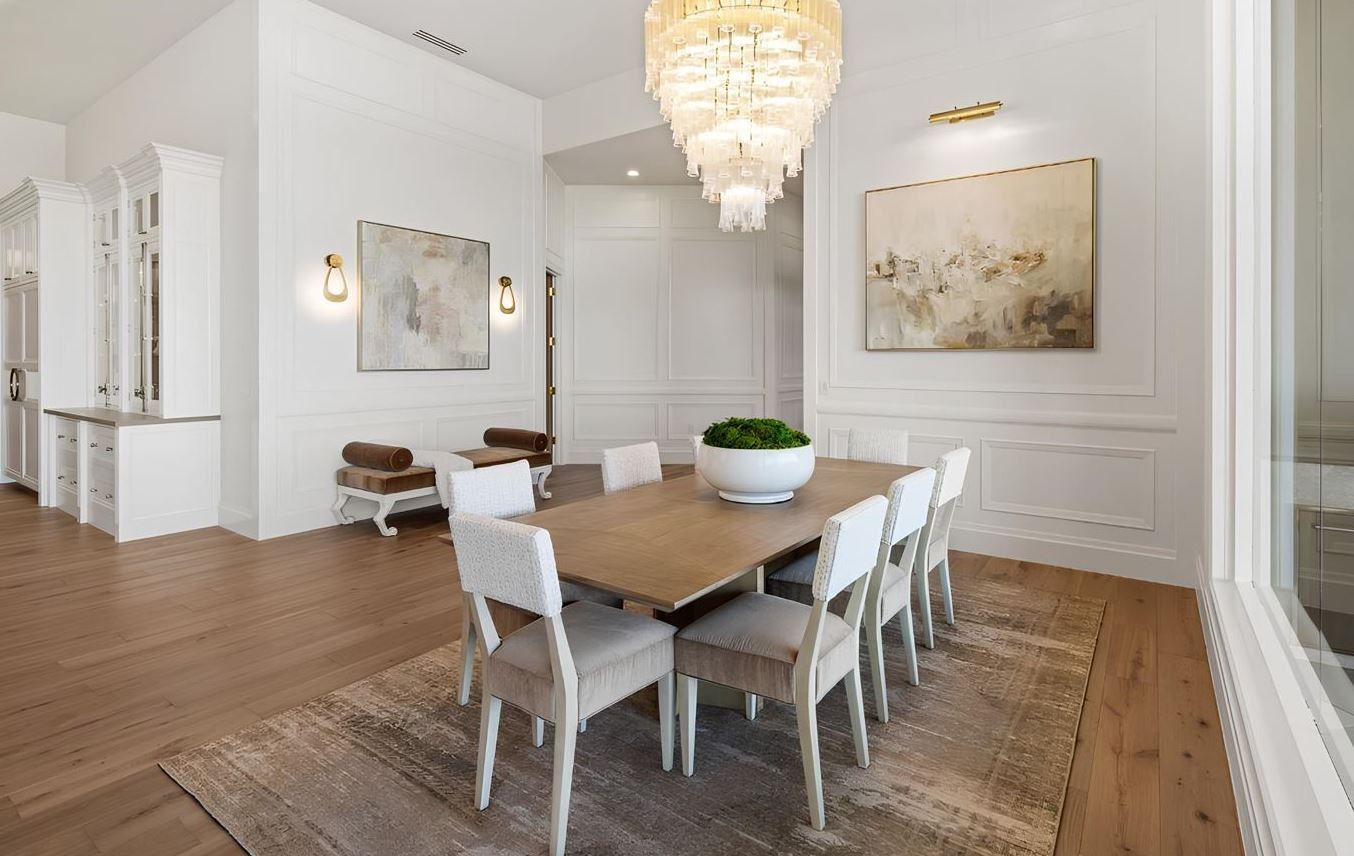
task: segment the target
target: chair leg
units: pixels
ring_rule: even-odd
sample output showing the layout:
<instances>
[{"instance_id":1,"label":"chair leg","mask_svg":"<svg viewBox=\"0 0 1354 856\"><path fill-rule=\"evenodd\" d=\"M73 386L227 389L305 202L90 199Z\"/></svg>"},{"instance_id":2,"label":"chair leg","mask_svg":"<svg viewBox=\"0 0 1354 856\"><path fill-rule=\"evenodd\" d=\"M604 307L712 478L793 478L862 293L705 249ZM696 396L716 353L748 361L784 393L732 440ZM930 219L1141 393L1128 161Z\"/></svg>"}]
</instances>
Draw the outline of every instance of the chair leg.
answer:
<instances>
[{"instance_id":1,"label":"chair leg","mask_svg":"<svg viewBox=\"0 0 1354 856\"><path fill-rule=\"evenodd\" d=\"M820 830L825 829L825 815L816 716L816 706L811 697L802 696L796 700L796 712L811 824L814 828Z\"/></svg>"},{"instance_id":2,"label":"chair leg","mask_svg":"<svg viewBox=\"0 0 1354 856\"><path fill-rule=\"evenodd\" d=\"M755 721L758 710L758 695L750 693L745 693L745 718L750 721Z\"/></svg>"},{"instance_id":3,"label":"chair leg","mask_svg":"<svg viewBox=\"0 0 1354 856\"><path fill-rule=\"evenodd\" d=\"M671 771L673 766L674 742L674 715L675 673L670 673L658 681L658 695L662 764L664 771Z\"/></svg>"},{"instance_id":4,"label":"chair leg","mask_svg":"<svg viewBox=\"0 0 1354 856\"><path fill-rule=\"evenodd\" d=\"M460 705L464 706L468 704L470 697L477 643L477 636L470 610L469 595L463 595L462 624L462 654L463 660L458 700Z\"/></svg>"},{"instance_id":5,"label":"chair leg","mask_svg":"<svg viewBox=\"0 0 1354 856\"><path fill-rule=\"evenodd\" d=\"M542 747L544 743L545 723L544 719L540 717L533 717L533 745L538 748Z\"/></svg>"},{"instance_id":6,"label":"chair leg","mask_svg":"<svg viewBox=\"0 0 1354 856\"><path fill-rule=\"evenodd\" d=\"M485 692L482 704L481 720L476 783L476 807L480 810L487 809L490 799L490 791L501 711L501 701Z\"/></svg>"},{"instance_id":7,"label":"chair leg","mask_svg":"<svg viewBox=\"0 0 1354 856\"><path fill-rule=\"evenodd\" d=\"M908 659L909 675L909 681L912 686L919 686L919 667L911 606L909 602L900 613L900 626L904 644Z\"/></svg>"},{"instance_id":8,"label":"chair leg","mask_svg":"<svg viewBox=\"0 0 1354 856\"><path fill-rule=\"evenodd\" d=\"M577 723L559 720L555 724L555 743L551 817L550 852L553 856L564 856L572 783L572 777L577 737Z\"/></svg>"},{"instance_id":9,"label":"chair leg","mask_svg":"<svg viewBox=\"0 0 1354 856\"><path fill-rule=\"evenodd\" d=\"M924 644L928 648L933 650L935 646L932 623L929 583L929 571L922 570L919 566L918 573L914 574L917 580L918 598L921 616Z\"/></svg>"},{"instance_id":10,"label":"chair leg","mask_svg":"<svg viewBox=\"0 0 1354 856\"><path fill-rule=\"evenodd\" d=\"M955 625L955 616L948 560L948 556L941 560L939 566L940 586L942 592L946 623L950 625Z\"/></svg>"},{"instance_id":11,"label":"chair leg","mask_svg":"<svg viewBox=\"0 0 1354 856\"><path fill-rule=\"evenodd\" d=\"M398 534L398 528L387 526L386 519L388 514L393 510L394 504L394 500L384 497L378 501L378 509L373 519L381 534L386 537L392 537Z\"/></svg>"},{"instance_id":12,"label":"chair leg","mask_svg":"<svg viewBox=\"0 0 1354 856\"><path fill-rule=\"evenodd\" d=\"M860 670L858 665L845 678L846 690L848 705L851 721L857 759L857 765L862 768L869 768L869 756L865 716L863 704Z\"/></svg>"},{"instance_id":13,"label":"chair leg","mask_svg":"<svg viewBox=\"0 0 1354 856\"><path fill-rule=\"evenodd\" d=\"M678 702L681 706L680 715L682 766L683 774L689 778L694 772L695 726L696 717L698 680L678 672L676 679Z\"/></svg>"},{"instance_id":14,"label":"chair leg","mask_svg":"<svg viewBox=\"0 0 1354 856\"><path fill-rule=\"evenodd\" d=\"M866 626L867 646L869 650L873 686L876 702L876 716L879 722L888 723L889 717L886 680L884 669L882 642L882 628L877 620L869 619Z\"/></svg>"}]
</instances>

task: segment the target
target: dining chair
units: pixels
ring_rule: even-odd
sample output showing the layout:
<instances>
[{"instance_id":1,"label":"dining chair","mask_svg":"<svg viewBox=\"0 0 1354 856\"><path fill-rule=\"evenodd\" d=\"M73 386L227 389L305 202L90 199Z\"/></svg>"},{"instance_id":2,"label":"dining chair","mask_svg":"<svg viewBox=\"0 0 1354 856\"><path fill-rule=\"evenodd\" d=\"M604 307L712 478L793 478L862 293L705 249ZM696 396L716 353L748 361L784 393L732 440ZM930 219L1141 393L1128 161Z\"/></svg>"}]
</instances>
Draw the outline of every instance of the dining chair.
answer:
<instances>
[{"instance_id":1,"label":"dining chair","mask_svg":"<svg viewBox=\"0 0 1354 856\"><path fill-rule=\"evenodd\" d=\"M909 431L893 429L867 429L851 428L848 435L847 460L898 465L907 465ZM810 552L793 560L768 576L768 590L804 602L811 600L810 590L817 559L816 552Z\"/></svg>"},{"instance_id":2,"label":"dining chair","mask_svg":"<svg viewBox=\"0 0 1354 856\"><path fill-rule=\"evenodd\" d=\"M488 809L501 710L503 702L555 724L549 853L560 856L565 850L578 722L605 709L647 687L658 684L661 759L664 771L672 769L674 742L674 626L656 619L583 600L564 606L550 534L544 529L482 515L455 513L450 521L463 589L471 603L483 661L482 708L474 798L477 810ZM542 618L500 639L487 602L491 599L539 614Z\"/></svg>"},{"instance_id":3,"label":"dining chair","mask_svg":"<svg viewBox=\"0 0 1354 856\"><path fill-rule=\"evenodd\" d=\"M519 461L514 463L451 473L449 480L449 514L464 513L478 514L503 519L531 514L536 510L529 462ZM462 599L462 667L458 700L461 705L468 705L477 649L475 628L469 599ZM583 585L561 582L563 602L589 601L616 607L622 606L622 600L611 593ZM534 723L533 734L535 745L542 746L544 738L544 723L539 719Z\"/></svg>"},{"instance_id":4,"label":"dining chair","mask_svg":"<svg viewBox=\"0 0 1354 856\"><path fill-rule=\"evenodd\" d=\"M930 502L926 524L921 537L916 566L916 577L924 644L931 649L935 648L930 597L929 573L938 569L946 623L952 625L956 622L948 556L949 536L956 507L962 494L971 452L967 446L942 454L935 465L937 474Z\"/></svg>"},{"instance_id":5,"label":"dining chair","mask_svg":"<svg viewBox=\"0 0 1354 856\"><path fill-rule=\"evenodd\" d=\"M868 583L864 618L878 721L888 722L887 684L883 656L883 631L894 616L898 616L909 668L909 683L919 685L919 672L911 603L911 578L937 475L936 470L926 467L892 482L888 492L888 507L882 530L874 572Z\"/></svg>"},{"instance_id":6,"label":"dining chair","mask_svg":"<svg viewBox=\"0 0 1354 856\"><path fill-rule=\"evenodd\" d=\"M904 465L908 464L909 431L897 429L867 429L849 428L847 456L848 460L887 464Z\"/></svg>"},{"instance_id":7,"label":"dining chair","mask_svg":"<svg viewBox=\"0 0 1354 856\"><path fill-rule=\"evenodd\" d=\"M869 757L860 679L859 631L866 600L866 583L873 568L888 504L883 496L873 496L831 517L824 528L813 586L813 606L756 592L743 593L679 631L676 642L677 691L680 714L683 774L693 776L697 683L705 680L795 705L811 823L819 831L825 827L825 816L816 714L817 703L838 683L845 683L858 766L869 767ZM852 589L845 619L828 611L827 604L835 595L848 588Z\"/></svg>"},{"instance_id":8,"label":"dining chair","mask_svg":"<svg viewBox=\"0 0 1354 856\"><path fill-rule=\"evenodd\" d=\"M609 495L662 480L661 459L656 441L640 444L603 450L601 467L605 494Z\"/></svg>"}]
</instances>

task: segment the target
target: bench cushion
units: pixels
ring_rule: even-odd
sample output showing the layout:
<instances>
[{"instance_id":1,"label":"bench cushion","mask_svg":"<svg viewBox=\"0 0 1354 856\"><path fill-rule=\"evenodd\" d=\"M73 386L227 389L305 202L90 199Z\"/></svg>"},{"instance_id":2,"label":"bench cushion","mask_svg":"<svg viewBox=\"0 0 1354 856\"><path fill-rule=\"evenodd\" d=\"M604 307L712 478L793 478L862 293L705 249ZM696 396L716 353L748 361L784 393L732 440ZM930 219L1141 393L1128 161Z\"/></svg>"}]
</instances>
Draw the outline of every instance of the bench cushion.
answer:
<instances>
[{"instance_id":1,"label":"bench cushion","mask_svg":"<svg viewBox=\"0 0 1354 856\"><path fill-rule=\"evenodd\" d=\"M382 495L393 494L422 489L436 487L435 469L425 467L412 467L400 472L390 472L363 467L347 466L338 470L337 479L340 486L361 490Z\"/></svg>"}]
</instances>

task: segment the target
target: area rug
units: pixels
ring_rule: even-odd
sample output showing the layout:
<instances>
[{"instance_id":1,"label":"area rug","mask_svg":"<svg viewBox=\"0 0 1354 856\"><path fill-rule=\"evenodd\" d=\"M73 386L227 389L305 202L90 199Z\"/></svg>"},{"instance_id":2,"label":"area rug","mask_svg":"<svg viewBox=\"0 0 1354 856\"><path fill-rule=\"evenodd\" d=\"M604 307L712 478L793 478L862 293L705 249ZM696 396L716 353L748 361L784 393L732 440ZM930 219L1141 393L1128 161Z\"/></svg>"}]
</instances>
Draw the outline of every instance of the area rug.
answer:
<instances>
[{"instance_id":1,"label":"area rug","mask_svg":"<svg viewBox=\"0 0 1354 856\"><path fill-rule=\"evenodd\" d=\"M897 623L886 633L891 723L877 723L867 676L866 693L871 767L856 768L844 691L838 686L818 706L828 826L821 833L809 826L793 709L771 702L752 723L733 710L700 708L694 778L661 771L655 695L642 695L594 717L578 742L568 852L625 856L906 853L921 856L1046 856L1054 849L1079 719L1104 607L1101 601L1052 594L1000 583L969 579L958 594L958 626L938 626L936 650L920 650L922 685L910 687ZM482 813L472 807L479 719L478 701L462 708L454 701L459 645L445 646L161 764L253 856L415 856L533 854L547 849L552 757L550 734L543 748L532 747L527 716L505 707L491 805Z\"/></svg>"}]
</instances>

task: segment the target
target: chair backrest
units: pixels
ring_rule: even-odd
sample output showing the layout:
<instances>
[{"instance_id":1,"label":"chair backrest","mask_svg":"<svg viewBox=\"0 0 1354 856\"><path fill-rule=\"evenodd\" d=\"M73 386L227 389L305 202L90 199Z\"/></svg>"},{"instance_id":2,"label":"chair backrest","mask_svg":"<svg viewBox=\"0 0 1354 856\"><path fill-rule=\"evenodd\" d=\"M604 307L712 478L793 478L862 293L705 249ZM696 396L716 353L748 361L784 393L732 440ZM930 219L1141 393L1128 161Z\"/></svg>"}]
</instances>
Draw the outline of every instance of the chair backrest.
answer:
<instances>
[{"instance_id":1,"label":"chair backrest","mask_svg":"<svg viewBox=\"0 0 1354 856\"><path fill-rule=\"evenodd\" d=\"M907 464L909 434L907 430L885 429L865 429L851 428L849 431L847 457L851 460L877 463L903 465Z\"/></svg>"},{"instance_id":2,"label":"chair backrest","mask_svg":"<svg viewBox=\"0 0 1354 856\"><path fill-rule=\"evenodd\" d=\"M693 448L693 462L698 462L700 450L704 440L704 435L701 434L691 436L691 440Z\"/></svg>"},{"instance_id":3,"label":"chair backrest","mask_svg":"<svg viewBox=\"0 0 1354 856\"><path fill-rule=\"evenodd\" d=\"M829 518L823 531L812 587L814 601L828 602L846 587L872 572L888 505L886 498L877 495L868 498Z\"/></svg>"},{"instance_id":4,"label":"chair backrest","mask_svg":"<svg viewBox=\"0 0 1354 856\"><path fill-rule=\"evenodd\" d=\"M658 447L656 441L641 444L602 450L602 471L604 490L607 495L663 480Z\"/></svg>"},{"instance_id":5,"label":"chair backrest","mask_svg":"<svg viewBox=\"0 0 1354 856\"><path fill-rule=\"evenodd\" d=\"M930 504L932 508L939 508L959 498L962 494L967 470L972 451L966 447L961 448L945 453L939 458L935 466L937 473L934 490Z\"/></svg>"},{"instance_id":6,"label":"chair backrest","mask_svg":"<svg viewBox=\"0 0 1354 856\"><path fill-rule=\"evenodd\" d=\"M501 519L531 514L536 510L529 464L525 460L512 463L450 473L449 478L450 495L449 514L465 513L483 515Z\"/></svg>"},{"instance_id":7,"label":"chair backrest","mask_svg":"<svg viewBox=\"0 0 1354 856\"><path fill-rule=\"evenodd\" d=\"M898 479L891 484L888 493L888 506L883 531L883 542L890 548L922 529L927 522L930 501L933 495L937 474L935 469L925 468Z\"/></svg>"},{"instance_id":8,"label":"chair backrest","mask_svg":"<svg viewBox=\"0 0 1354 856\"><path fill-rule=\"evenodd\" d=\"M552 542L548 531L537 527L477 514L458 512L451 515L450 522L462 589L469 594L488 598L548 617L556 615L562 610L562 599Z\"/></svg>"}]
</instances>

